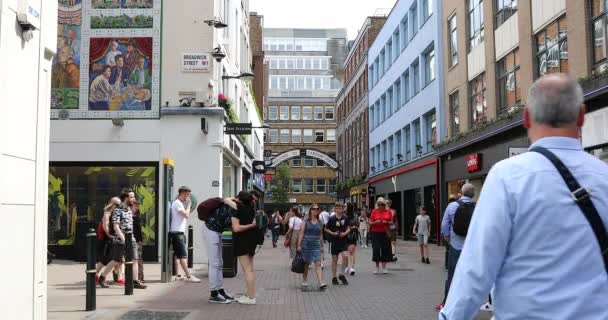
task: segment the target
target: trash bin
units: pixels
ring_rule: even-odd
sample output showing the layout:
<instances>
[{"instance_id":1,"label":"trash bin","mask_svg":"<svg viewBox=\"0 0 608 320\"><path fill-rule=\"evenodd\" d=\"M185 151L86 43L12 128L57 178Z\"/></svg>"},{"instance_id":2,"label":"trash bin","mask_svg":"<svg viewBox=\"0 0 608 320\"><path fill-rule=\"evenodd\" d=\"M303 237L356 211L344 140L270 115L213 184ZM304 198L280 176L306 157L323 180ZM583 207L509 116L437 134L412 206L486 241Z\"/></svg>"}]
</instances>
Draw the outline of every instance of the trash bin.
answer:
<instances>
[{"instance_id":1,"label":"trash bin","mask_svg":"<svg viewBox=\"0 0 608 320\"><path fill-rule=\"evenodd\" d=\"M226 231L222 233L222 250L223 266L222 270L223 274L223 277L231 278L236 276L237 272L237 259L234 255L234 250L232 232L230 231Z\"/></svg>"}]
</instances>

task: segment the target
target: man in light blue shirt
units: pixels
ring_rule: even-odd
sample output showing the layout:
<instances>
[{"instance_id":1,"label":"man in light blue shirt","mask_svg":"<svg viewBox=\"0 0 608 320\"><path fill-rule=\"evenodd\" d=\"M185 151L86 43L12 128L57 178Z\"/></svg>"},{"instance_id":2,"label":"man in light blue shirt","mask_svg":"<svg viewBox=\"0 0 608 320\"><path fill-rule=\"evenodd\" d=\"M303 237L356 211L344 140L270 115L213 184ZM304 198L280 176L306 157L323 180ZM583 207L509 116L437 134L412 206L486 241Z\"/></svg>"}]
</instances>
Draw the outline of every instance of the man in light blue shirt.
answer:
<instances>
[{"instance_id":1,"label":"man in light blue shirt","mask_svg":"<svg viewBox=\"0 0 608 320\"><path fill-rule=\"evenodd\" d=\"M529 319L540 320L553 320L566 319L591 320L608 319L606 300L608 296L608 278L598 243L589 223L579 208L564 181L552 163L542 155L535 152L529 152L497 163L490 171L473 217L444 309L439 313L439 319L460 320L471 320L494 284L493 301L495 318L501 320ZM574 79L561 75L550 75L541 78L530 88L527 107L524 113L524 123L533 147L540 146L552 151L568 168L583 188L587 189L604 225L608 225L608 165L584 152L578 139L578 133L584 122L585 110L581 88Z\"/></svg>"},{"instance_id":2,"label":"man in light blue shirt","mask_svg":"<svg viewBox=\"0 0 608 320\"><path fill-rule=\"evenodd\" d=\"M466 203L472 202L475 195L474 185L466 183L461 189L462 195L459 199L448 204L444 213L441 228L441 233L444 238L449 244L450 247L448 251L448 272L445 284L445 292L443 301L440 305L436 307L437 311L441 309L445 303L457 264L465 239L465 237L456 234L452 229L454 222L454 217L457 210L460 206L459 202Z\"/></svg>"}]
</instances>

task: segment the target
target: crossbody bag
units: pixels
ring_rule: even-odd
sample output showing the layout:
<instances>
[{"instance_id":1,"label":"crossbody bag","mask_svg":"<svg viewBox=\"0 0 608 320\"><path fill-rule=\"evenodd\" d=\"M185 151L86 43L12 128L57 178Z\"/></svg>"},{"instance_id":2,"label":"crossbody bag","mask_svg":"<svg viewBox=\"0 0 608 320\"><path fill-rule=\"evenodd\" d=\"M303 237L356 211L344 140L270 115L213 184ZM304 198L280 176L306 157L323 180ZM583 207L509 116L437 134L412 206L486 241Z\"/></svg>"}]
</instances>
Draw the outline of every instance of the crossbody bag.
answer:
<instances>
[{"instance_id":1,"label":"crossbody bag","mask_svg":"<svg viewBox=\"0 0 608 320\"><path fill-rule=\"evenodd\" d=\"M584 214L594 233L600 247L602 257L607 274L608 272L608 234L605 226L596 208L591 200L591 196L587 190L581 186L571 173L570 171L556 155L547 149L540 147L533 147L530 151L539 153L549 159L553 164L562 177L569 189L574 200Z\"/></svg>"}]
</instances>

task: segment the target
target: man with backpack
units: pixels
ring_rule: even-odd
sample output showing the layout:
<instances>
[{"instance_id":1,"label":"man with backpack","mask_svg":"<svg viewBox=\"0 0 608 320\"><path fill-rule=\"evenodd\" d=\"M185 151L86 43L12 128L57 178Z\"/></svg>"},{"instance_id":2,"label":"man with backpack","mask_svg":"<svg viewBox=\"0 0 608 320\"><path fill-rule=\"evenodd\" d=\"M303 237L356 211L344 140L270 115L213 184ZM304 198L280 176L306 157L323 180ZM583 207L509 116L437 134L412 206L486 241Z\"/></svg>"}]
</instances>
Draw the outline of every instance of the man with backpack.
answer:
<instances>
[{"instance_id":1,"label":"man with backpack","mask_svg":"<svg viewBox=\"0 0 608 320\"><path fill-rule=\"evenodd\" d=\"M475 188L471 183L467 183L462 186L462 196L456 201L449 203L444 213L441 228L441 234L446 242L448 242L450 247L448 253L448 273L445 285L444 298L442 303L434 308L438 311L442 309L445 303L460 254L463 247L469 224L475 208L475 202L472 200L475 195Z\"/></svg>"}]
</instances>

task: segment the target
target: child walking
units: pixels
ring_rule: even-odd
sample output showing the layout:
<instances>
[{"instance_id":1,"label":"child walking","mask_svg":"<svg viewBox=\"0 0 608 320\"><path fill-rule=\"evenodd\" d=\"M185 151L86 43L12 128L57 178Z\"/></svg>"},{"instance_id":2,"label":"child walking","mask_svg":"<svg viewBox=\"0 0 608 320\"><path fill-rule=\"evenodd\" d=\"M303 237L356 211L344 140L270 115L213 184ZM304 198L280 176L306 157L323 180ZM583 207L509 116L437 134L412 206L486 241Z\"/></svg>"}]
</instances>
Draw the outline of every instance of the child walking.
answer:
<instances>
[{"instance_id":1,"label":"child walking","mask_svg":"<svg viewBox=\"0 0 608 320\"><path fill-rule=\"evenodd\" d=\"M422 263L430 264L428 246L428 238L430 234L431 220L427 213L426 209L423 205L419 211L419 215L416 217L415 222L413 229L413 233L417 238L420 249L421 259Z\"/></svg>"}]
</instances>

